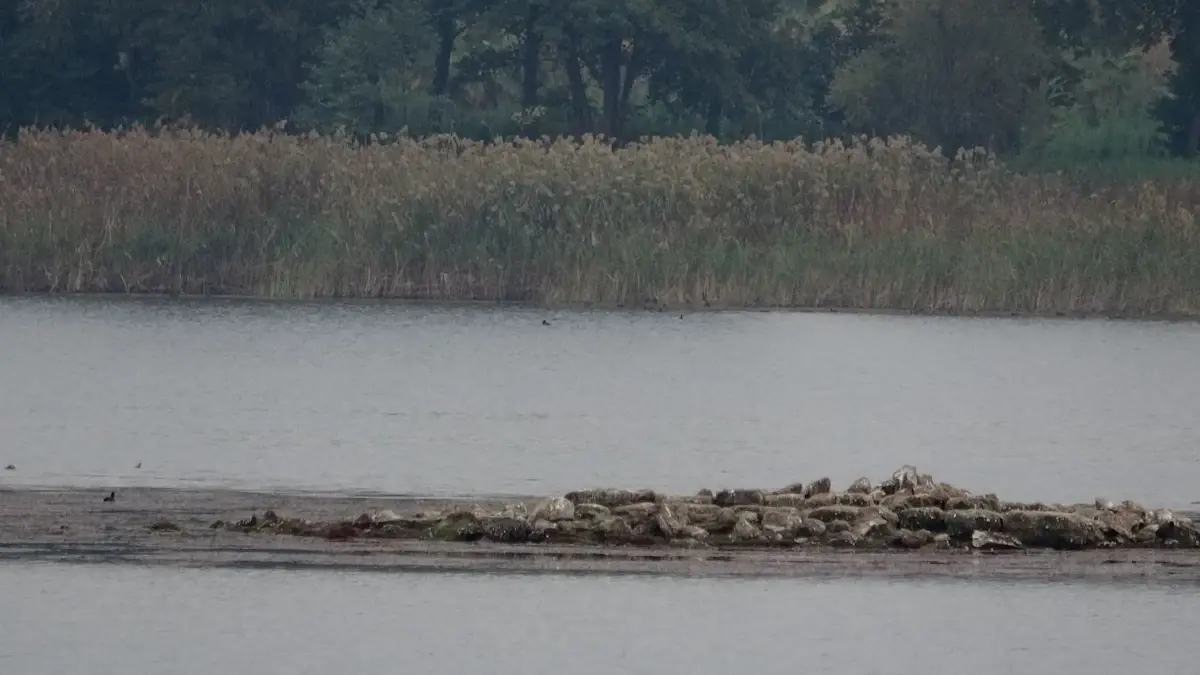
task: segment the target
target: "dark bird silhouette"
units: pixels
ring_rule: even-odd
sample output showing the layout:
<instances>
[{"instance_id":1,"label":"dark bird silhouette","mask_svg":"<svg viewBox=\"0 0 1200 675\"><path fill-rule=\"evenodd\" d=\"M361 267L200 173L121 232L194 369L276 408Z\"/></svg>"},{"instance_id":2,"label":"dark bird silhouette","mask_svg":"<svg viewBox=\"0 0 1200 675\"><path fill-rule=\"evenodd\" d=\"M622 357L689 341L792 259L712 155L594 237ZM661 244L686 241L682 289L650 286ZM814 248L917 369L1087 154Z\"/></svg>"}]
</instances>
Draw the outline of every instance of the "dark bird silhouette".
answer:
<instances>
[{"instance_id":1,"label":"dark bird silhouette","mask_svg":"<svg viewBox=\"0 0 1200 675\"><path fill-rule=\"evenodd\" d=\"M107 496L103 498L104 503L105 502L115 502L115 491L113 491Z\"/></svg>"},{"instance_id":2,"label":"dark bird silhouette","mask_svg":"<svg viewBox=\"0 0 1200 675\"><path fill-rule=\"evenodd\" d=\"M5 466L5 470L11 471L15 471L16 469L15 465L11 464L9 464Z\"/></svg>"},{"instance_id":3,"label":"dark bird silhouette","mask_svg":"<svg viewBox=\"0 0 1200 675\"><path fill-rule=\"evenodd\" d=\"M142 467L142 463L140 462L138 462L135 467L136 469L140 469Z\"/></svg>"},{"instance_id":4,"label":"dark bird silhouette","mask_svg":"<svg viewBox=\"0 0 1200 675\"><path fill-rule=\"evenodd\" d=\"M549 326L551 325L547 320L543 319L542 324L544 326Z\"/></svg>"}]
</instances>

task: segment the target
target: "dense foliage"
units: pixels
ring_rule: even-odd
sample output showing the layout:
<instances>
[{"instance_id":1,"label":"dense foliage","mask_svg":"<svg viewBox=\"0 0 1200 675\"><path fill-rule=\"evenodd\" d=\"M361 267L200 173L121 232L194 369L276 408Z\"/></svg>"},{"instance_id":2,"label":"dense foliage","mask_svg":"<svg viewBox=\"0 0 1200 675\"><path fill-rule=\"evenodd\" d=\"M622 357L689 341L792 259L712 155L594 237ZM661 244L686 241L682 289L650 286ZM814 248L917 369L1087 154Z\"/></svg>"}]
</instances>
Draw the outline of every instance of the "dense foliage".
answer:
<instances>
[{"instance_id":1,"label":"dense foliage","mask_svg":"<svg viewBox=\"0 0 1200 675\"><path fill-rule=\"evenodd\" d=\"M286 122L289 129L423 136L444 131L471 138L599 133L620 139L705 132L724 140L814 138L904 134L946 149L981 146L1000 153L1056 162L1195 152L1200 142L1200 2L1179 0L210 0L14 0L0 4L0 130L11 135L24 126L112 128L167 120L227 131L254 130Z\"/></svg>"}]
</instances>

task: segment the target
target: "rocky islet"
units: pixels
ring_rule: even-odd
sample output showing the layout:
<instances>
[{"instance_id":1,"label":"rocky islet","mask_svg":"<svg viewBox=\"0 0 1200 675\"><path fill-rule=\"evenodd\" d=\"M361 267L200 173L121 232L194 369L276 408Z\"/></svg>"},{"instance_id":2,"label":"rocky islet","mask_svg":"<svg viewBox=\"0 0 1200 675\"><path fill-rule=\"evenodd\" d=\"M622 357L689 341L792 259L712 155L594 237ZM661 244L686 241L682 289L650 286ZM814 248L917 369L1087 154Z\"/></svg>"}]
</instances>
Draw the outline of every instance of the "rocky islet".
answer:
<instances>
[{"instance_id":1,"label":"rocky islet","mask_svg":"<svg viewBox=\"0 0 1200 675\"><path fill-rule=\"evenodd\" d=\"M829 478L789 485L779 490L744 489L704 490L692 496L670 496L650 490L604 489L579 490L534 504L514 503L497 510L463 507L399 516L388 509L333 522L283 517L272 511L237 522L214 521L215 529L344 540L362 538L603 546L661 546L716 549L828 547L879 550L970 549L995 552L1033 549L1078 550L1109 548L1200 548L1200 528L1190 519L1165 509L1151 510L1130 501L1115 503L1102 499L1075 505L1005 502L992 494L976 495L906 466L877 485L862 477L843 491L835 491Z\"/></svg>"}]
</instances>

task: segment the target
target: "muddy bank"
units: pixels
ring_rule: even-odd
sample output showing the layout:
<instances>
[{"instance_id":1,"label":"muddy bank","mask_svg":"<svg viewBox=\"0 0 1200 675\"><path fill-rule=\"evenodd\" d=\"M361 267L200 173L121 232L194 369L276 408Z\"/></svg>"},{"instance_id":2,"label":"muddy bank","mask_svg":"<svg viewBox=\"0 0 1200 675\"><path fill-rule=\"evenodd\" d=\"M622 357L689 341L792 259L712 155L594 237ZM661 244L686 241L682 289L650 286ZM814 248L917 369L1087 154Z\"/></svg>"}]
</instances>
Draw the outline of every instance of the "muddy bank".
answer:
<instances>
[{"instance_id":1,"label":"muddy bank","mask_svg":"<svg viewBox=\"0 0 1200 675\"><path fill-rule=\"evenodd\" d=\"M269 566L508 572L538 571L751 576L788 575L945 576L979 578L1164 578L1200 581L1200 532L1189 515L1102 500L1078 505L1016 504L946 485L908 468L874 486L866 478L839 492L825 478L772 491L744 489L684 496L661 495L649 490L584 490L549 499L424 500L407 498L314 496L169 489L126 489L106 503L102 491L0 490L0 560L48 560L187 565Z\"/></svg>"}]
</instances>

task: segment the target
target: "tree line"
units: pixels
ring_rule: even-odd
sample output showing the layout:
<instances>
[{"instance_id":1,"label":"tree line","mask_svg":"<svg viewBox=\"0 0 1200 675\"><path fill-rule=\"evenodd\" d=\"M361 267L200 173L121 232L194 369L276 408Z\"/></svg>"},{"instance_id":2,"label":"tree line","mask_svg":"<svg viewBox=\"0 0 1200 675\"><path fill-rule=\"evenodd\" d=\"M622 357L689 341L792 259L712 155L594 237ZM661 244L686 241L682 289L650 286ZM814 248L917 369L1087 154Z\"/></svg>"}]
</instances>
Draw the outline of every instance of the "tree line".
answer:
<instances>
[{"instance_id":1,"label":"tree line","mask_svg":"<svg viewBox=\"0 0 1200 675\"><path fill-rule=\"evenodd\" d=\"M1000 152L1076 159L1195 153L1200 145L1200 2L1189 0L204 0L13 0L0 6L0 131L10 134L25 126L114 128L167 121L232 132L281 125L292 131L346 132L355 136L450 133L476 138L600 133L617 139L702 132L724 139L814 139L860 134L907 134L945 149L982 146Z\"/></svg>"}]
</instances>

